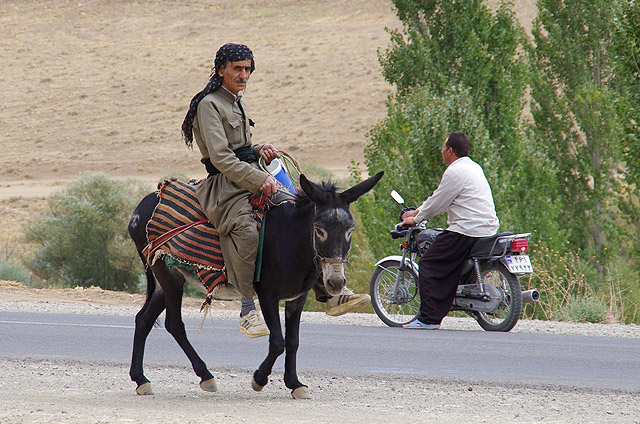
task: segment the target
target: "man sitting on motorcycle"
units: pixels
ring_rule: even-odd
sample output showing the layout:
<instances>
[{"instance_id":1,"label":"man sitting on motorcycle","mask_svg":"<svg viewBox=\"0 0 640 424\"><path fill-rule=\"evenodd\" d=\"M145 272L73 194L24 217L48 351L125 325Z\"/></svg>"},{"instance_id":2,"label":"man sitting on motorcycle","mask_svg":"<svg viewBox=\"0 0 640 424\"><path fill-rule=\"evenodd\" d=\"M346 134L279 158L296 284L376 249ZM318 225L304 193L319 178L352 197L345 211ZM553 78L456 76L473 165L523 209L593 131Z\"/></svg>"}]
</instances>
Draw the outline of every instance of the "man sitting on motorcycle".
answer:
<instances>
[{"instance_id":1,"label":"man sitting on motorcycle","mask_svg":"<svg viewBox=\"0 0 640 424\"><path fill-rule=\"evenodd\" d=\"M461 275L461 268L478 238L490 236L496 234L499 226L499 221L496 215L491 189L481 167L469 158L470 142L467 136L460 132L451 132L443 144L441 152L444 163L447 167L438 187L428 199L416 210L405 212L402 217L404 225L413 226L430 219L445 211L448 213L448 228L437 237L419 261L419 272L420 310L415 320L402 327L409 329L438 329L442 320L450 310Z\"/></svg>"}]
</instances>

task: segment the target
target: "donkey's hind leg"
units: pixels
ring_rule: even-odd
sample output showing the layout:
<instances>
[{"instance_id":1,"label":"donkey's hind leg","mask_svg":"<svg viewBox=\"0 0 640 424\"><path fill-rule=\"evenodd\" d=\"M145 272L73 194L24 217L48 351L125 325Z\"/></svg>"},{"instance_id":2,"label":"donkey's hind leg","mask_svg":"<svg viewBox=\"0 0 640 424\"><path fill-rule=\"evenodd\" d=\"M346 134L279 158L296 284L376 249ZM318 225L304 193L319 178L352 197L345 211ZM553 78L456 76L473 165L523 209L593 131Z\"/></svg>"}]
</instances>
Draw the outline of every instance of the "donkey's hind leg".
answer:
<instances>
[{"instance_id":1,"label":"donkey's hind leg","mask_svg":"<svg viewBox=\"0 0 640 424\"><path fill-rule=\"evenodd\" d=\"M140 395L149 395L153 394L150 382L144 375L143 370L143 359L146 340L158 317L165 308L165 301L161 290L155 290L145 302L143 307L136 316L132 358L131 362L130 375L131 379L138 385L136 391Z\"/></svg>"},{"instance_id":2,"label":"donkey's hind leg","mask_svg":"<svg viewBox=\"0 0 640 424\"><path fill-rule=\"evenodd\" d=\"M171 272L164 264L160 264L154 271L159 280L163 282L163 288L165 296L166 308L165 328L171 334L182 349L190 361L195 372L201 379L200 386L202 390L214 392L218 389L213 376L209 371L205 363L199 356L187 338L185 327L181 315L181 307L184 284L184 278L177 272Z\"/></svg>"}]
</instances>

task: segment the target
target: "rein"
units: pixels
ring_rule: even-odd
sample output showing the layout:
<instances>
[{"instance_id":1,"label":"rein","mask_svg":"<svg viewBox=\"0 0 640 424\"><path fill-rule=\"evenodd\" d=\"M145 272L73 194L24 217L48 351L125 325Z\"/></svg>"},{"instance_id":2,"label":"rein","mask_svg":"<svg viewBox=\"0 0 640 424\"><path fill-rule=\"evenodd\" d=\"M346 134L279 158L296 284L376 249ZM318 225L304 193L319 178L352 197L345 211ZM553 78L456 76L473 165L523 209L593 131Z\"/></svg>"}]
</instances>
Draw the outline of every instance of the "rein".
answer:
<instances>
[{"instance_id":1,"label":"rein","mask_svg":"<svg viewBox=\"0 0 640 424\"><path fill-rule=\"evenodd\" d=\"M283 168L292 180L294 184L299 182L299 178L302 173L299 165L295 159L291 155L284 151L279 150L280 158L279 158ZM260 156L258 159L258 163L261 169L266 172L270 175L276 180L276 184L286 192L289 193L289 190L278 180L276 176L272 174L265 164L264 159Z\"/></svg>"}]
</instances>

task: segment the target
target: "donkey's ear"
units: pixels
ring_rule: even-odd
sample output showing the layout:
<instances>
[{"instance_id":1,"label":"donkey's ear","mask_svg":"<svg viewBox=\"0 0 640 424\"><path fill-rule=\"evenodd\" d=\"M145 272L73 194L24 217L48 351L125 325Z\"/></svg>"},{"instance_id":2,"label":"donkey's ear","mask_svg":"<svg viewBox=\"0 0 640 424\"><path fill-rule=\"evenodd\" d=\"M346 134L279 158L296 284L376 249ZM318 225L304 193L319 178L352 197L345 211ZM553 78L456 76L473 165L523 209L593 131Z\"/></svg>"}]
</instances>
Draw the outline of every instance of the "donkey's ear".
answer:
<instances>
[{"instance_id":1,"label":"donkey's ear","mask_svg":"<svg viewBox=\"0 0 640 424\"><path fill-rule=\"evenodd\" d=\"M318 185L308 180L304 174L300 174L300 186L307 195L312 202L317 203L322 203L326 202L326 194L322 188Z\"/></svg>"},{"instance_id":2,"label":"donkey's ear","mask_svg":"<svg viewBox=\"0 0 640 424\"><path fill-rule=\"evenodd\" d=\"M348 204L349 204L355 201L361 196L373 188L380 180L385 173L382 171L372 177L360 183L345 191L340 194L341 199Z\"/></svg>"}]
</instances>

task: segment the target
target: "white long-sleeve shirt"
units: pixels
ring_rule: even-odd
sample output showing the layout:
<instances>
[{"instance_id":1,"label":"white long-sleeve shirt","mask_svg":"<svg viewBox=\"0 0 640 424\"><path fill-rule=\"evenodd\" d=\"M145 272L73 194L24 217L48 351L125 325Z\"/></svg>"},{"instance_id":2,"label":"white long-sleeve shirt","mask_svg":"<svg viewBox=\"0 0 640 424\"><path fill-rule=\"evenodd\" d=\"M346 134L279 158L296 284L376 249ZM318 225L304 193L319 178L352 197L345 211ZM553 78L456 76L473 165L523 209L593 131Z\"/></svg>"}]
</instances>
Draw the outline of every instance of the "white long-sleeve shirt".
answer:
<instances>
[{"instance_id":1,"label":"white long-sleeve shirt","mask_svg":"<svg viewBox=\"0 0 640 424\"><path fill-rule=\"evenodd\" d=\"M433 193L418 209L418 213L414 218L417 223L430 219L445 211L448 211L447 230L472 237L484 237L496 234L499 227L499 221L496 214L491 189L481 167L468 157L461 157L449 165L445 171L438 187Z\"/></svg>"}]
</instances>

